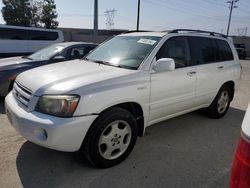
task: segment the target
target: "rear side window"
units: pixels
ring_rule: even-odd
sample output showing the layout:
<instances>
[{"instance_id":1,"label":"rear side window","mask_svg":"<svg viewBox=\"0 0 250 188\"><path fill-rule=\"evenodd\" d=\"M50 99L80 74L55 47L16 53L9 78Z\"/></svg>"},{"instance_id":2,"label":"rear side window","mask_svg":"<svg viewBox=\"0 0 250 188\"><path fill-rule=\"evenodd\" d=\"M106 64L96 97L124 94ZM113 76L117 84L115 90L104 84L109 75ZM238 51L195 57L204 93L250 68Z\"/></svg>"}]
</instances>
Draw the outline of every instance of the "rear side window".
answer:
<instances>
[{"instance_id":1,"label":"rear side window","mask_svg":"<svg viewBox=\"0 0 250 188\"><path fill-rule=\"evenodd\" d=\"M202 37L190 37L189 39L191 44L192 58L192 59L194 62L194 64L205 64L215 62L215 55L212 41L210 38Z\"/></svg>"},{"instance_id":2,"label":"rear side window","mask_svg":"<svg viewBox=\"0 0 250 188\"><path fill-rule=\"evenodd\" d=\"M157 60L163 58L170 58L174 59L175 63L175 67L178 68L185 67L190 65L190 54L188 41L186 37L174 37L169 39L163 44L163 45L159 51L156 56Z\"/></svg>"},{"instance_id":3,"label":"rear side window","mask_svg":"<svg viewBox=\"0 0 250 188\"><path fill-rule=\"evenodd\" d=\"M29 33L29 40L47 40L51 41L59 39L58 38L58 34L57 32L43 31L34 31L30 30Z\"/></svg>"},{"instance_id":4,"label":"rear side window","mask_svg":"<svg viewBox=\"0 0 250 188\"><path fill-rule=\"evenodd\" d=\"M0 39L11 40L44 40L53 41L58 39L58 34L57 32L49 31L40 31L30 30L20 29L4 28L0 28Z\"/></svg>"},{"instance_id":5,"label":"rear side window","mask_svg":"<svg viewBox=\"0 0 250 188\"><path fill-rule=\"evenodd\" d=\"M229 45L226 41L217 39L215 39L216 45L217 45L216 54L218 55L216 55L219 59L217 60L222 61L229 61L234 59L232 51Z\"/></svg>"},{"instance_id":6,"label":"rear side window","mask_svg":"<svg viewBox=\"0 0 250 188\"><path fill-rule=\"evenodd\" d=\"M27 31L22 29L16 29L4 28L0 28L0 39L17 40L27 40Z\"/></svg>"}]
</instances>

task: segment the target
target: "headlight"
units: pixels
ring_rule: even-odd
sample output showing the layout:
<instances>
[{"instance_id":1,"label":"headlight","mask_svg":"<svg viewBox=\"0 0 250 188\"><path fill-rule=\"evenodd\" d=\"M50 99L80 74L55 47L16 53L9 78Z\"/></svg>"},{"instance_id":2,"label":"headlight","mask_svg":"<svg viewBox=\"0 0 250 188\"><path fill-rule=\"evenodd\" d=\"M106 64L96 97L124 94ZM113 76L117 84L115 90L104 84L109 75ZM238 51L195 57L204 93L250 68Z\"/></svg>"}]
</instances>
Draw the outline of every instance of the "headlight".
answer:
<instances>
[{"instance_id":1,"label":"headlight","mask_svg":"<svg viewBox=\"0 0 250 188\"><path fill-rule=\"evenodd\" d=\"M79 101L79 96L73 95L45 95L41 97L40 98L36 106L35 110L39 112L55 116L62 117L72 117L75 111Z\"/></svg>"}]
</instances>

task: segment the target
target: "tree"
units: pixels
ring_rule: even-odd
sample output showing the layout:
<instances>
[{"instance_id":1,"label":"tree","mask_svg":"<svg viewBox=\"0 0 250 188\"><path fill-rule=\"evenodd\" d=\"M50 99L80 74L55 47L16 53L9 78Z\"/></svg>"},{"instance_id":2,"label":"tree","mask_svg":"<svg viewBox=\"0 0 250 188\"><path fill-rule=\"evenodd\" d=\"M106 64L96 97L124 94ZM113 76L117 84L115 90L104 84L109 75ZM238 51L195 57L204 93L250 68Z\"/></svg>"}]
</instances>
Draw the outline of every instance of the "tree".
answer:
<instances>
[{"instance_id":1,"label":"tree","mask_svg":"<svg viewBox=\"0 0 250 188\"><path fill-rule=\"evenodd\" d=\"M45 29L46 28L57 28L58 24L59 24L57 20L56 20L58 16L56 12L56 6L54 0L44 0L43 6L42 8L41 23L44 24Z\"/></svg>"},{"instance_id":2,"label":"tree","mask_svg":"<svg viewBox=\"0 0 250 188\"><path fill-rule=\"evenodd\" d=\"M31 21L30 19L31 26L37 27L41 27L41 23L39 22L41 22L42 6L43 6L42 1L35 0L37 1L30 0L30 5L31 17Z\"/></svg>"},{"instance_id":3,"label":"tree","mask_svg":"<svg viewBox=\"0 0 250 188\"><path fill-rule=\"evenodd\" d=\"M57 28L58 24L57 18L56 7L54 0L2 0L4 5L2 9L2 14L5 21L7 25L26 26L42 27L49 28Z\"/></svg>"},{"instance_id":4,"label":"tree","mask_svg":"<svg viewBox=\"0 0 250 188\"><path fill-rule=\"evenodd\" d=\"M3 18L5 21L7 25L26 26L30 26L31 15L31 11L29 5L29 0L3 0L4 7L2 8L2 12Z\"/></svg>"}]
</instances>

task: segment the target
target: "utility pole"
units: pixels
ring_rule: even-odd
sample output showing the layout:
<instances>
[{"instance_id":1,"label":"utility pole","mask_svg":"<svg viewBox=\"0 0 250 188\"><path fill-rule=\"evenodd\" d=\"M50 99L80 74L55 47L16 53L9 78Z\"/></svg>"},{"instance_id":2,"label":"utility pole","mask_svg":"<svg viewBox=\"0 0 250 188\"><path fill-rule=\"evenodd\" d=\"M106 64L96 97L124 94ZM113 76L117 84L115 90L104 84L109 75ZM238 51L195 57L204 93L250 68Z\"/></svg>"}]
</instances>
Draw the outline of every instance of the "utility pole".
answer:
<instances>
[{"instance_id":1,"label":"utility pole","mask_svg":"<svg viewBox=\"0 0 250 188\"><path fill-rule=\"evenodd\" d=\"M138 0L138 5L137 18L137 31L139 31L139 23L140 19L139 21L140 17L140 0Z\"/></svg>"},{"instance_id":2,"label":"utility pole","mask_svg":"<svg viewBox=\"0 0 250 188\"><path fill-rule=\"evenodd\" d=\"M237 6L235 6L236 2L240 1L238 0L231 0L226 2L230 4L230 8L229 6L230 10L230 12L229 17L227 31L227 37L229 34L229 32L231 20L232 12L233 8L237 8Z\"/></svg>"},{"instance_id":3,"label":"utility pole","mask_svg":"<svg viewBox=\"0 0 250 188\"><path fill-rule=\"evenodd\" d=\"M94 0L94 33L93 31L95 37L96 36L98 35L98 0Z\"/></svg>"}]
</instances>

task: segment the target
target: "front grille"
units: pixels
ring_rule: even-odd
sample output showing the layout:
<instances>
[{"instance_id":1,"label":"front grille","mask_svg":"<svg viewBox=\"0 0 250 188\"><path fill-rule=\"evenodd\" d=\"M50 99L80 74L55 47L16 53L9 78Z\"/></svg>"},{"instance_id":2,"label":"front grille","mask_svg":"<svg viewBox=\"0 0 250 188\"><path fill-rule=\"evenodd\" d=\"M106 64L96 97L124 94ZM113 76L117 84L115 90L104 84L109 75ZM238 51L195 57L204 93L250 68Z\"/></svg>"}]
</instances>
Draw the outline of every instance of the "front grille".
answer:
<instances>
[{"instance_id":1,"label":"front grille","mask_svg":"<svg viewBox=\"0 0 250 188\"><path fill-rule=\"evenodd\" d=\"M16 82L15 82L13 86L13 93L16 99L26 107L28 107L28 105L32 96L32 92L28 89Z\"/></svg>"}]
</instances>

